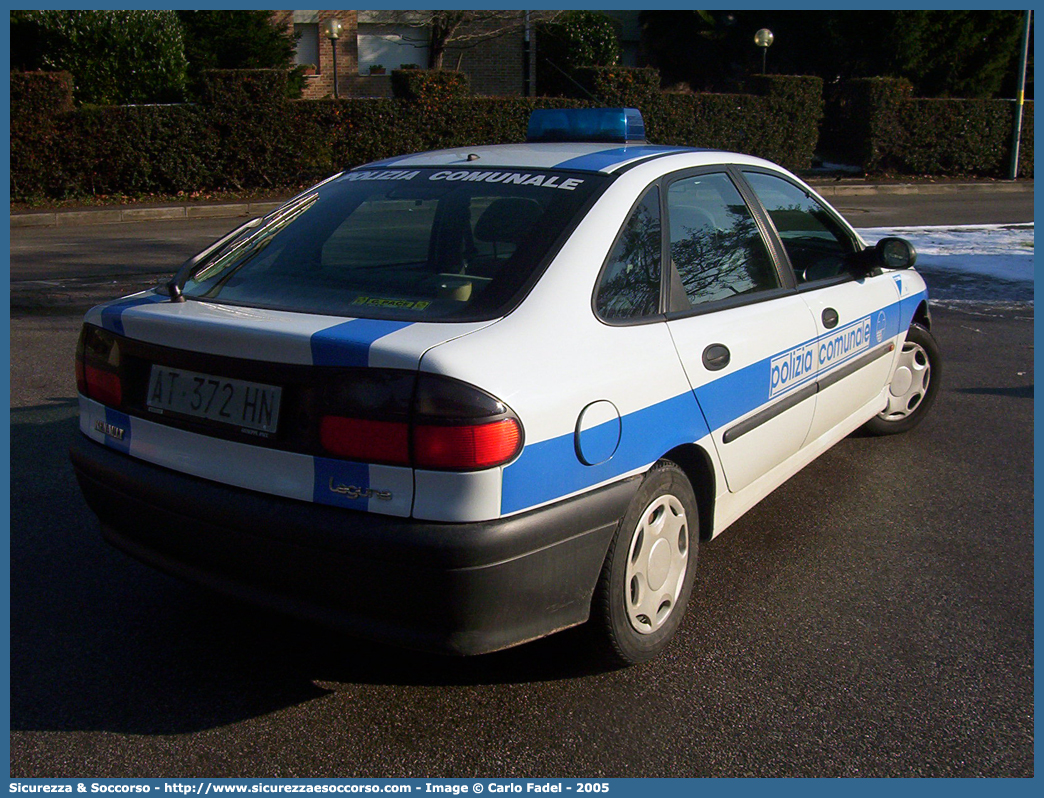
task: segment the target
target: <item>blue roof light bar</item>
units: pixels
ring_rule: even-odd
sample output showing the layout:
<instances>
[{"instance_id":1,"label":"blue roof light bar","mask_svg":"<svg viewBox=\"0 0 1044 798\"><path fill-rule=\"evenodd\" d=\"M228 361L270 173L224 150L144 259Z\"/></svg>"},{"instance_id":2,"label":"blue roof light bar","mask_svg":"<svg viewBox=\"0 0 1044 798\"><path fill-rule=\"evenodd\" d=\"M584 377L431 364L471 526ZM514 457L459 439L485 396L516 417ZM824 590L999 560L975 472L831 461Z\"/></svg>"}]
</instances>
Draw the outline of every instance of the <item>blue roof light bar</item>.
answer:
<instances>
[{"instance_id":1,"label":"blue roof light bar","mask_svg":"<svg viewBox=\"0 0 1044 798\"><path fill-rule=\"evenodd\" d=\"M582 108L578 109L541 109L532 111L529 121L527 136L527 142L554 142L633 143L645 143L645 125L639 110L634 108Z\"/></svg>"}]
</instances>

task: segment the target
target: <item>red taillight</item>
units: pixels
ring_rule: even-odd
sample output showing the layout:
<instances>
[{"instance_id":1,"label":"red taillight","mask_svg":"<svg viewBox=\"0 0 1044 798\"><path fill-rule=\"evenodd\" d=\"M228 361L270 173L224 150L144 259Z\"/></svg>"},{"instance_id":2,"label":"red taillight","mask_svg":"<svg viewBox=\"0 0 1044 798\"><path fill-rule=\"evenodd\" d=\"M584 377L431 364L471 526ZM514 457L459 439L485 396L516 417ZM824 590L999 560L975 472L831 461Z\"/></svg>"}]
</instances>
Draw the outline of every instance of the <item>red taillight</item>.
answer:
<instances>
[{"instance_id":1,"label":"red taillight","mask_svg":"<svg viewBox=\"0 0 1044 798\"><path fill-rule=\"evenodd\" d=\"M409 425L405 422L358 419L327 415L322 417L320 424L320 437L323 447L332 454L361 462L378 462L409 465Z\"/></svg>"},{"instance_id":2,"label":"red taillight","mask_svg":"<svg viewBox=\"0 0 1044 798\"><path fill-rule=\"evenodd\" d=\"M470 384L444 376L388 369L360 368L338 374L319 393L319 441L324 451L333 456L363 462L410 466L421 469L472 471L503 465L516 457L523 446L523 431L519 419L506 404L490 394Z\"/></svg>"},{"instance_id":3,"label":"red taillight","mask_svg":"<svg viewBox=\"0 0 1044 798\"><path fill-rule=\"evenodd\" d=\"M84 367L86 390L86 395L104 405L112 407L119 407L122 403L122 385L118 374L102 370L86 363Z\"/></svg>"},{"instance_id":4,"label":"red taillight","mask_svg":"<svg viewBox=\"0 0 1044 798\"><path fill-rule=\"evenodd\" d=\"M120 407L123 402L123 389L120 372L120 348L115 337L110 333L92 325L84 325L77 347L75 364L77 388L80 393L102 404L112 407Z\"/></svg>"},{"instance_id":5,"label":"red taillight","mask_svg":"<svg viewBox=\"0 0 1044 798\"><path fill-rule=\"evenodd\" d=\"M414 465L419 468L470 470L492 467L509 461L517 454L521 441L521 430L516 419L509 418L484 424L452 426L417 426L414 430Z\"/></svg>"}]
</instances>

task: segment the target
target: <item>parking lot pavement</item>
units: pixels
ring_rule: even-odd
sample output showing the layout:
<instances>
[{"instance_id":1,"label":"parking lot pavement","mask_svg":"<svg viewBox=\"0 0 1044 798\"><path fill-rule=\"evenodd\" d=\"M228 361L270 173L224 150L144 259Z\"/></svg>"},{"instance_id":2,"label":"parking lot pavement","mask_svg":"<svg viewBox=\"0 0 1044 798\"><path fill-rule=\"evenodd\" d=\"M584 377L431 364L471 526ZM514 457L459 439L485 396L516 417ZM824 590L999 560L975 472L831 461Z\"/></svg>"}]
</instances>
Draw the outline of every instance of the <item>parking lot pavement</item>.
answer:
<instances>
[{"instance_id":1,"label":"parking lot pavement","mask_svg":"<svg viewBox=\"0 0 1044 798\"><path fill-rule=\"evenodd\" d=\"M608 672L590 664L582 636L573 631L516 649L470 660L447 659L383 648L230 603L143 567L101 543L96 524L81 500L65 452L76 430L71 354L80 321L72 314L18 313L11 323L11 776L579 776L1032 776L1033 772L1033 306L968 305L934 311L934 328L946 359L943 387L930 417L912 433L887 439L849 437L794 477L720 537L702 547L692 607L667 655L644 666Z\"/></svg>"}]
</instances>

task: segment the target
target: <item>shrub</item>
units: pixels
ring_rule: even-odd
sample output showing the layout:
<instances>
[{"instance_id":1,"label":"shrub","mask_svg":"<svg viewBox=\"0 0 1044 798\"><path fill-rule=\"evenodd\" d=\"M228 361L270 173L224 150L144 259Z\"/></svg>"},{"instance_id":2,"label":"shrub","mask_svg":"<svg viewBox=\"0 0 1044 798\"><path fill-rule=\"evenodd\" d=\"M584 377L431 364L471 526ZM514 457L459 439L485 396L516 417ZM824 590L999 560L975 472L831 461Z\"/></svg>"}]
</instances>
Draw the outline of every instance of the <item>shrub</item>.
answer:
<instances>
[{"instance_id":1,"label":"shrub","mask_svg":"<svg viewBox=\"0 0 1044 798\"><path fill-rule=\"evenodd\" d=\"M841 124L850 141L848 156L858 162L869 173L1006 176L1009 166L1014 118L1013 103L1004 100L914 99L909 82L901 80L877 78L851 81L842 94L840 109ZM1032 104L1027 103L1020 146L1020 176L1031 177L1033 173Z\"/></svg>"},{"instance_id":2,"label":"shrub","mask_svg":"<svg viewBox=\"0 0 1044 798\"><path fill-rule=\"evenodd\" d=\"M466 73L447 70L404 69L392 70L391 77L392 92L395 98L441 103L452 98L465 97L470 93L469 79Z\"/></svg>"},{"instance_id":3,"label":"shrub","mask_svg":"<svg viewBox=\"0 0 1044 798\"><path fill-rule=\"evenodd\" d=\"M222 70L207 72L203 102L197 106L90 108L52 115L46 147L33 138L33 108L45 109L62 78L43 77L38 99L32 101L33 78L12 75L12 152L26 155L12 160L12 196L16 199L119 193L131 194L187 192L206 189L292 188L359 164L418 151L524 141L530 112L535 108L591 107L594 101L557 98L484 98L422 95L420 99L286 100L283 91L286 75L282 70ZM590 84L603 92L603 104L638 106L645 118L649 138L652 142L717 148L761 155L794 169L806 168L810 160L819 110L815 79L775 79L761 86L766 95L664 94L653 90L658 80L655 70L593 69Z\"/></svg>"},{"instance_id":4,"label":"shrub","mask_svg":"<svg viewBox=\"0 0 1044 798\"><path fill-rule=\"evenodd\" d=\"M1009 168L1014 120L1013 107L1010 102L993 100L927 99L914 99L904 105L904 134L896 145L891 161L901 173L953 175L982 174L1005 176ZM1026 130L1025 119L1032 119L1032 105L1025 114L1020 147L1020 173L1032 177L1032 127Z\"/></svg>"},{"instance_id":5,"label":"shrub","mask_svg":"<svg viewBox=\"0 0 1044 798\"><path fill-rule=\"evenodd\" d=\"M171 102L184 99L186 65L180 24L174 11L68 10L11 11L11 37L33 43L30 52L22 47L19 58L37 68L68 71L75 77L74 96L79 103L109 104Z\"/></svg>"},{"instance_id":6,"label":"shrub","mask_svg":"<svg viewBox=\"0 0 1044 798\"><path fill-rule=\"evenodd\" d=\"M41 120L72 109L72 76L67 72L45 72L39 71L26 73L12 72L11 77L10 99L11 107L19 109L19 115L11 119L12 129L19 125L30 126L36 124Z\"/></svg>"},{"instance_id":7,"label":"shrub","mask_svg":"<svg viewBox=\"0 0 1044 798\"><path fill-rule=\"evenodd\" d=\"M844 138L848 142L845 154L849 159L853 159L869 172L883 171L895 167L892 162L895 144L901 140L904 134L902 109L912 96L912 85L907 79L879 78L854 79L848 82L841 95L837 112Z\"/></svg>"},{"instance_id":8,"label":"shrub","mask_svg":"<svg viewBox=\"0 0 1044 798\"><path fill-rule=\"evenodd\" d=\"M390 99L303 100L292 102L293 140L299 143L300 180L316 180L342 169L385 158L419 151L450 147L464 147L499 142L524 142L530 110L539 107L560 107L584 105L575 101L540 98L520 98L463 98L449 101L439 107Z\"/></svg>"},{"instance_id":9,"label":"shrub","mask_svg":"<svg viewBox=\"0 0 1044 798\"><path fill-rule=\"evenodd\" d=\"M281 70L259 70L209 70L204 72L203 105L208 128L221 142L220 154L214 165L218 185L239 189L249 186L268 187L283 185L289 175L294 173L296 156L294 144L290 139L289 102L286 98L286 73Z\"/></svg>"},{"instance_id":10,"label":"shrub","mask_svg":"<svg viewBox=\"0 0 1044 798\"><path fill-rule=\"evenodd\" d=\"M540 93L548 96L575 95L574 76L577 69L583 67L611 67L619 63L620 47L616 29L611 18L601 12L582 10L565 11L552 21L537 27L537 75Z\"/></svg>"},{"instance_id":11,"label":"shrub","mask_svg":"<svg viewBox=\"0 0 1044 798\"><path fill-rule=\"evenodd\" d=\"M237 70L208 72L203 102L198 106L118 108L84 108L64 115L52 138L53 150L34 149L36 167L12 160L12 194L15 199L110 194L173 193L207 189L292 188L358 164L422 150L524 141L530 112L535 108L590 107L593 101L550 98L489 98L306 100L287 101L282 95L283 71ZM782 99L744 95L663 95L647 90L657 80L655 71L631 70L624 74L614 70L598 85L617 92L605 102L636 105L644 112L650 141L730 149L762 155L797 169L807 164L812 152L795 146L796 128L808 122ZM32 146L33 139L14 133L12 153ZM22 117L13 99L12 119ZM629 102L645 96L646 103Z\"/></svg>"},{"instance_id":12,"label":"shrub","mask_svg":"<svg viewBox=\"0 0 1044 798\"><path fill-rule=\"evenodd\" d=\"M664 93L655 89L660 80L656 69L615 69L580 70L590 74L590 85L597 87L599 100L606 104L638 107L642 111L648 139L656 143L704 147L752 154L772 160L792 170L809 169L818 136L818 129L823 113L822 82L819 78L802 76L766 76L753 82L759 94L718 94Z\"/></svg>"},{"instance_id":13,"label":"shrub","mask_svg":"<svg viewBox=\"0 0 1044 798\"><path fill-rule=\"evenodd\" d=\"M62 127L63 195L68 196L174 194L205 190L215 187L214 164L220 161L218 139L208 127L204 112L198 108L182 106L84 108L67 117Z\"/></svg>"},{"instance_id":14,"label":"shrub","mask_svg":"<svg viewBox=\"0 0 1044 798\"><path fill-rule=\"evenodd\" d=\"M799 171L810 167L815 142L815 118L801 116L793 109L777 100L752 95L730 94L665 95L664 99L643 110L649 140L657 143L695 146L749 154L772 160L789 169Z\"/></svg>"},{"instance_id":15,"label":"shrub","mask_svg":"<svg viewBox=\"0 0 1044 798\"><path fill-rule=\"evenodd\" d=\"M750 90L768 100L768 118L776 121L762 128L766 132L772 130L772 141L761 142L762 152L770 152L774 154L764 156L799 170L809 168L820 136L820 128L824 114L823 83L821 78L814 76L757 75L750 78ZM789 116L789 131L786 121Z\"/></svg>"},{"instance_id":16,"label":"shrub","mask_svg":"<svg viewBox=\"0 0 1044 798\"><path fill-rule=\"evenodd\" d=\"M193 99L201 98L204 87L204 72L213 69L279 69L290 72L287 88L289 97L299 97L304 87L304 68L294 68L295 36L286 27L275 22L269 10L183 10L176 12L182 26L188 73L189 91Z\"/></svg>"},{"instance_id":17,"label":"shrub","mask_svg":"<svg viewBox=\"0 0 1044 798\"><path fill-rule=\"evenodd\" d=\"M574 75L579 91L571 94L579 99L592 100L609 106L640 107L656 100L659 96L660 77L657 70L649 68L609 67L584 67L576 70Z\"/></svg>"},{"instance_id":18,"label":"shrub","mask_svg":"<svg viewBox=\"0 0 1044 798\"><path fill-rule=\"evenodd\" d=\"M10 151L12 196L29 196L39 194L50 194L57 190L60 180L56 175L55 151L58 145L58 119L72 108L72 77L66 72L34 72L24 73L12 72L10 79L11 120L10 125L11 142Z\"/></svg>"}]
</instances>

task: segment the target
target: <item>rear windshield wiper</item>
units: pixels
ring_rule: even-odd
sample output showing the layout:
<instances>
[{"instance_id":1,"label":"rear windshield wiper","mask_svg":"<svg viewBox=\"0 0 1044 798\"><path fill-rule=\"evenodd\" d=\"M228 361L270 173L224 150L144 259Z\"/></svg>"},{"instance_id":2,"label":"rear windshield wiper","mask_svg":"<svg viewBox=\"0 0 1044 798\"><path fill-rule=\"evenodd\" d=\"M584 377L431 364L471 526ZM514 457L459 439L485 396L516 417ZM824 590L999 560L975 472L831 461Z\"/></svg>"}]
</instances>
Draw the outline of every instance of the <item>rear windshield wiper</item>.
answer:
<instances>
[{"instance_id":1,"label":"rear windshield wiper","mask_svg":"<svg viewBox=\"0 0 1044 798\"><path fill-rule=\"evenodd\" d=\"M183 287L199 265L221 252L235 239L248 230L259 226L263 220L263 217L257 217L245 223L227 234L196 255L184 262L175 274L165 285L166 292L173 302L184 302L184 297L182 291Z\"/></svg>"}]
</instances>

